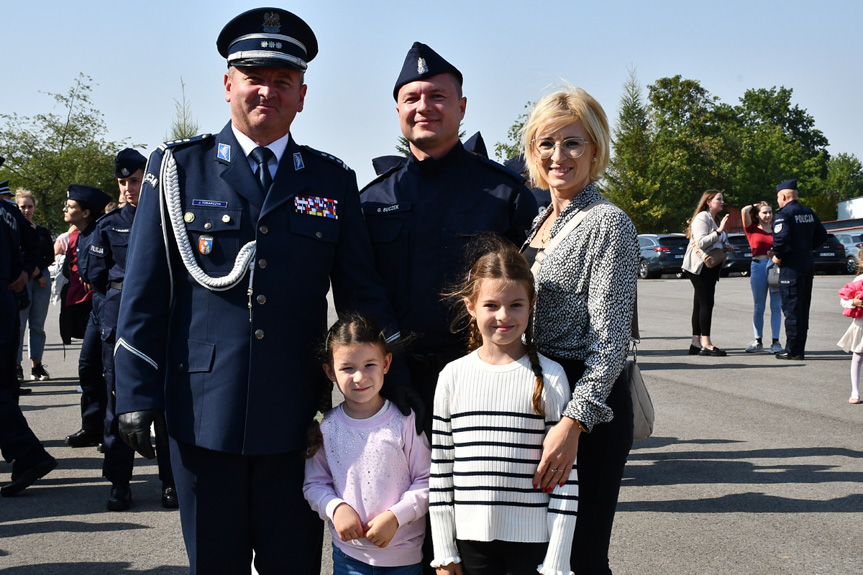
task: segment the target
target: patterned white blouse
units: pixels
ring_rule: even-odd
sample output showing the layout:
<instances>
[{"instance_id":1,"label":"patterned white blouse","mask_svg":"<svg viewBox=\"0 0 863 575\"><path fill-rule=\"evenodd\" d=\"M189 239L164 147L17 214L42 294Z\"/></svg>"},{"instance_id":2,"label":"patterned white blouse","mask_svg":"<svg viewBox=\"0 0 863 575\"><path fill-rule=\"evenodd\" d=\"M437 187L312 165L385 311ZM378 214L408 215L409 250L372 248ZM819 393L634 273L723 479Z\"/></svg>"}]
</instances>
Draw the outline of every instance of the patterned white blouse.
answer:
<instances>
[{"instance_id":1,"label":"patterned white blouse","mask_svg":"<svg viewBox=\"0 0 863 575\"><path fill-rule=\"evenodd\" d=\"M638 245L636 227L622 210L610 203L602 203L591 208L585 218L545 259L536 279L537 302L534 314L534 337L539 351L548 357L583 360L586 366L582 379L570 382L574 395L562 414L580 421L589 432L595 424L612 420L613 414L606 401L614 383L624 367L631 333L631 323L637 286ZM603 199L596 187L590 182L568 205L554 223L551 232L551 238L583 207ZM535 219L525 246L529 244L552 207Z\"/></svg>"}]
</instances>

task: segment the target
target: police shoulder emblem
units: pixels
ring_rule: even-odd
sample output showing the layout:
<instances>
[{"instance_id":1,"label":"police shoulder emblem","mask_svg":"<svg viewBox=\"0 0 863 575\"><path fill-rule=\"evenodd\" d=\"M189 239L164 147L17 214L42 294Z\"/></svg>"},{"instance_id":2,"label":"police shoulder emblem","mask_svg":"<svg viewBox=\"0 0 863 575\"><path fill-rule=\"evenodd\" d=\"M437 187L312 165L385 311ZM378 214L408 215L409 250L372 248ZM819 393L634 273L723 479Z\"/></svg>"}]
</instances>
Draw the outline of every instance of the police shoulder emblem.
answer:
<instances>
[{"instance_id":1,"label":"police shoulder emblem","mask_svg":"<svg viewBox=\"0 0 863 575\"><path fill-rule=\"evenodd\" d=\"M783 224L780 222L776 224L774 228L774 233L778 233L782 231L783 227Z\"/></svg>"}]
</instances>

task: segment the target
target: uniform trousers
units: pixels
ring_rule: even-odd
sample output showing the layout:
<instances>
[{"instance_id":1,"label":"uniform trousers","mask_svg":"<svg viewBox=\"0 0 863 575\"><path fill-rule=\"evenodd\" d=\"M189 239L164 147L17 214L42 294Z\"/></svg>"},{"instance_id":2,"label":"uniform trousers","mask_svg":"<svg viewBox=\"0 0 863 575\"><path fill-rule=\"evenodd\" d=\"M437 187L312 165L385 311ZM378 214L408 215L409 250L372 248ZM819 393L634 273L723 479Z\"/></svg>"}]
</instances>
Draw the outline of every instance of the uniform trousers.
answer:
<instances>
[{"instance_id":1,"label":"uniform trousers","mask_svg":"<svg viewBox=\"0 0 863 575\"><path fill-rule=\"evenodd\" d=\"M324 524L304 499L302 490L305 464L304 450L266 456L249 456L215 451L180 442L172 437L170 441L171 459L180 507L181 524L190 564L190 575L250 574L253 550L255 567L260 575L285 574L316 575L320 572Z\"/></svg>"},{"instance_id":2,"label":"uniform trousers","mask_svg":"<svg viewBox=\"0 0 863 575\"><path fill-rule=\"evenodd\" d=\"M29 291L30 297L30 307L20 311L20 333L17 357L17 363L22 364L25 332L29 323L29 339L28 352L30 360L42 361L46 338L44 327L50 302L51 288L52 284L47 271L44 271L45 276L48 280L45 287L40 287L36 279L29 280L26 287Z\"/></svg>"},{"instance_id":3,"label":"uniform trousers","mask_svg":"<svg viewBox=\"0 0 863 575\"><path fill-rule=\"evenodd\" d=\"M78 366L79 382L82 389L81 405L82 423L82 430L103 432L107 399L106 385L103 373L101 332L99 316L101 309L101 297L93 297L93 308L90 314L81 347Z\"/></svg>"},{"instance_id":4,"label":"uniform trousers","mask_svg":"<svg viewBox=\"0 0 863 575\"><path fill-rule=\"evenodd\" d=\"M579 506L571 557L571 567L575 575L611 575L608 558L608 552L616 507L626 461L633 442L633 411L631 394L626 377L622 373L615 382L606 402L615 415L611 422L596 424L590 433L580 433L577 460L579 491ZM585 368L583 361L559 358L550 358L562 365L572 386L581 378Z\"/></svg>"},{"instance_id":5,"label":"uniform trousers","mask_svg":"<svg viewBox=\"0 0 863 575\"><path fill-rule=\"evenodd\" d=\"M50 458L41 443L30 428L18 404L18 384L15 367L15 356L18 345L18 311L17 300L5 285L0 285L0 451L4 460L13 463L12 475L13 477L46 459Z\"/></svg>"},{"instance_id":6,"label":"uniform trousers","mask_svg":"<svg viewBox=\"0 0 863 575\"><path fill-rule=\"evenodd\" d=\"M810 264L808 268L799 270L786 266L780 267L780 290L782 302L782 308L785 318L786 346L785 351L791 355L804 356L809 323L809 317L814 275L814 266Z\"/></svg>"}]
</instances>

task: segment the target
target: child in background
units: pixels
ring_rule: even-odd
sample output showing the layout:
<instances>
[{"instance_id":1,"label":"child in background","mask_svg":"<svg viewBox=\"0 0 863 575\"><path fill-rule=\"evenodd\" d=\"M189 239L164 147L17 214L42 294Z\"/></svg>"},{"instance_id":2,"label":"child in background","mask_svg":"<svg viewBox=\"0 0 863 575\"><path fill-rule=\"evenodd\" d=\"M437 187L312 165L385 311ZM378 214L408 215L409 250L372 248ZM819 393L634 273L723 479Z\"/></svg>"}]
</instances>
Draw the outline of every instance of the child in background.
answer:
<instances>
[{"instance_id":1,"label":"child in background","mask_svg":"<svg viewBox=\"0 0 863 575\"><path fill-rule=\"evenodd\" d=\"M430 449L425 436L416 434L415 413L406 417L379 393L392 360L383 332L371 320L358 314L338 320L328 332L324 352L326 359L323 369L331 381L337 384L345 399L343 403L328 411L320 422L320 436L323 444L310 445L305 473L304 494L310 505L329 525L333 541L334 575L383 573L394 575L421 575L422 545L425 532L424 517L428 509L428 488Z\"/></svg>"},{"instance_id":2,"label":"child in background","mask_svg":"<svg viewBox=\"0 0 863 575\"><path fill-rule=\"evenodd\" d=\"M438 574L570 574L570 553L576 520L578 489L576 468L565 472L561 483L543 493L532 479L540 462L544 437L560 416L571 395L563 367L539 354L532 342L530 324L535 295L534 278L523 256L512 246L498 242L473 265L467 280L454 294L464 303L463 316L469 316L470 355L448 364L440 374L434 401L432 465L430 481L430 511L435 567Z\"/></svg>"},{"instance_id":3,"label":"child in background","mask_svg":"<svg viewBox=\"0 0 863 575\"><path fill-rule=\"evenodd\" d=\"M863 307L863 299L861 299L859 291L863 285L863 263L858 269L858 276L851 282L839 290L840 304L845 308L844 315L853 317L852 322L837 345L847 352L853 352L851 367L851 382L852 388L851 395L848 401L851 404L859 404L863 403L860 396L859 382L861 367L863 360L863 318L859 312Z\"/></svg>"}]
</instances>

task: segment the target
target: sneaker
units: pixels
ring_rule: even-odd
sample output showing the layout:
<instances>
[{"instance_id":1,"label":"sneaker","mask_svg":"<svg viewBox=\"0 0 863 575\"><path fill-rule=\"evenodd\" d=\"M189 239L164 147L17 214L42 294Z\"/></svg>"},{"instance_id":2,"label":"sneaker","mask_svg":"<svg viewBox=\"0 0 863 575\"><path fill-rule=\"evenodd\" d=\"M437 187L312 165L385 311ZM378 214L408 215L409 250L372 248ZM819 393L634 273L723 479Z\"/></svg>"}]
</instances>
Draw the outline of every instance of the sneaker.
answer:
<instances>
[{"instance_id":1,"label":"sneaker","mask_svg":"<svg viewBox=\"0 0 863 575\"><path fill-rule=\"evenodd\" d=\"M20 383L24 381L24 375L22 366L19 364L16 369L17 373L17 379Z\"/></svg>"},{"instance_id":2,"label":"sneaker","mask_svg":"<svg viewBox=\"0 0 863 575\"><path fill-rule=\"evenodd\" d=\"M31 379L38 381L46 381L50 379L50 375L45 369L43 363L31 368Z\"/></svg>"},{"instance_id":3,"label":"sneaker","mask_svg":"<svg viewBox=\"0 0 863 575\"><path fill-rule=\"evenodd\" d=\"M769 349L770 354L776 354L784 351L784 350L783 346L778 342L774 342Z\"/></svg>"},{"instance_id":4,"label":"sneaker","mask_svg":"<svg viewBox=\"0 0 863 575\"><path fill-rule=\"evenodd\" d=\"M745 350L745 352L750 353L756 353L764 351L763 345L756 340L755 339Z\"/></svg>"}]
</instances>

